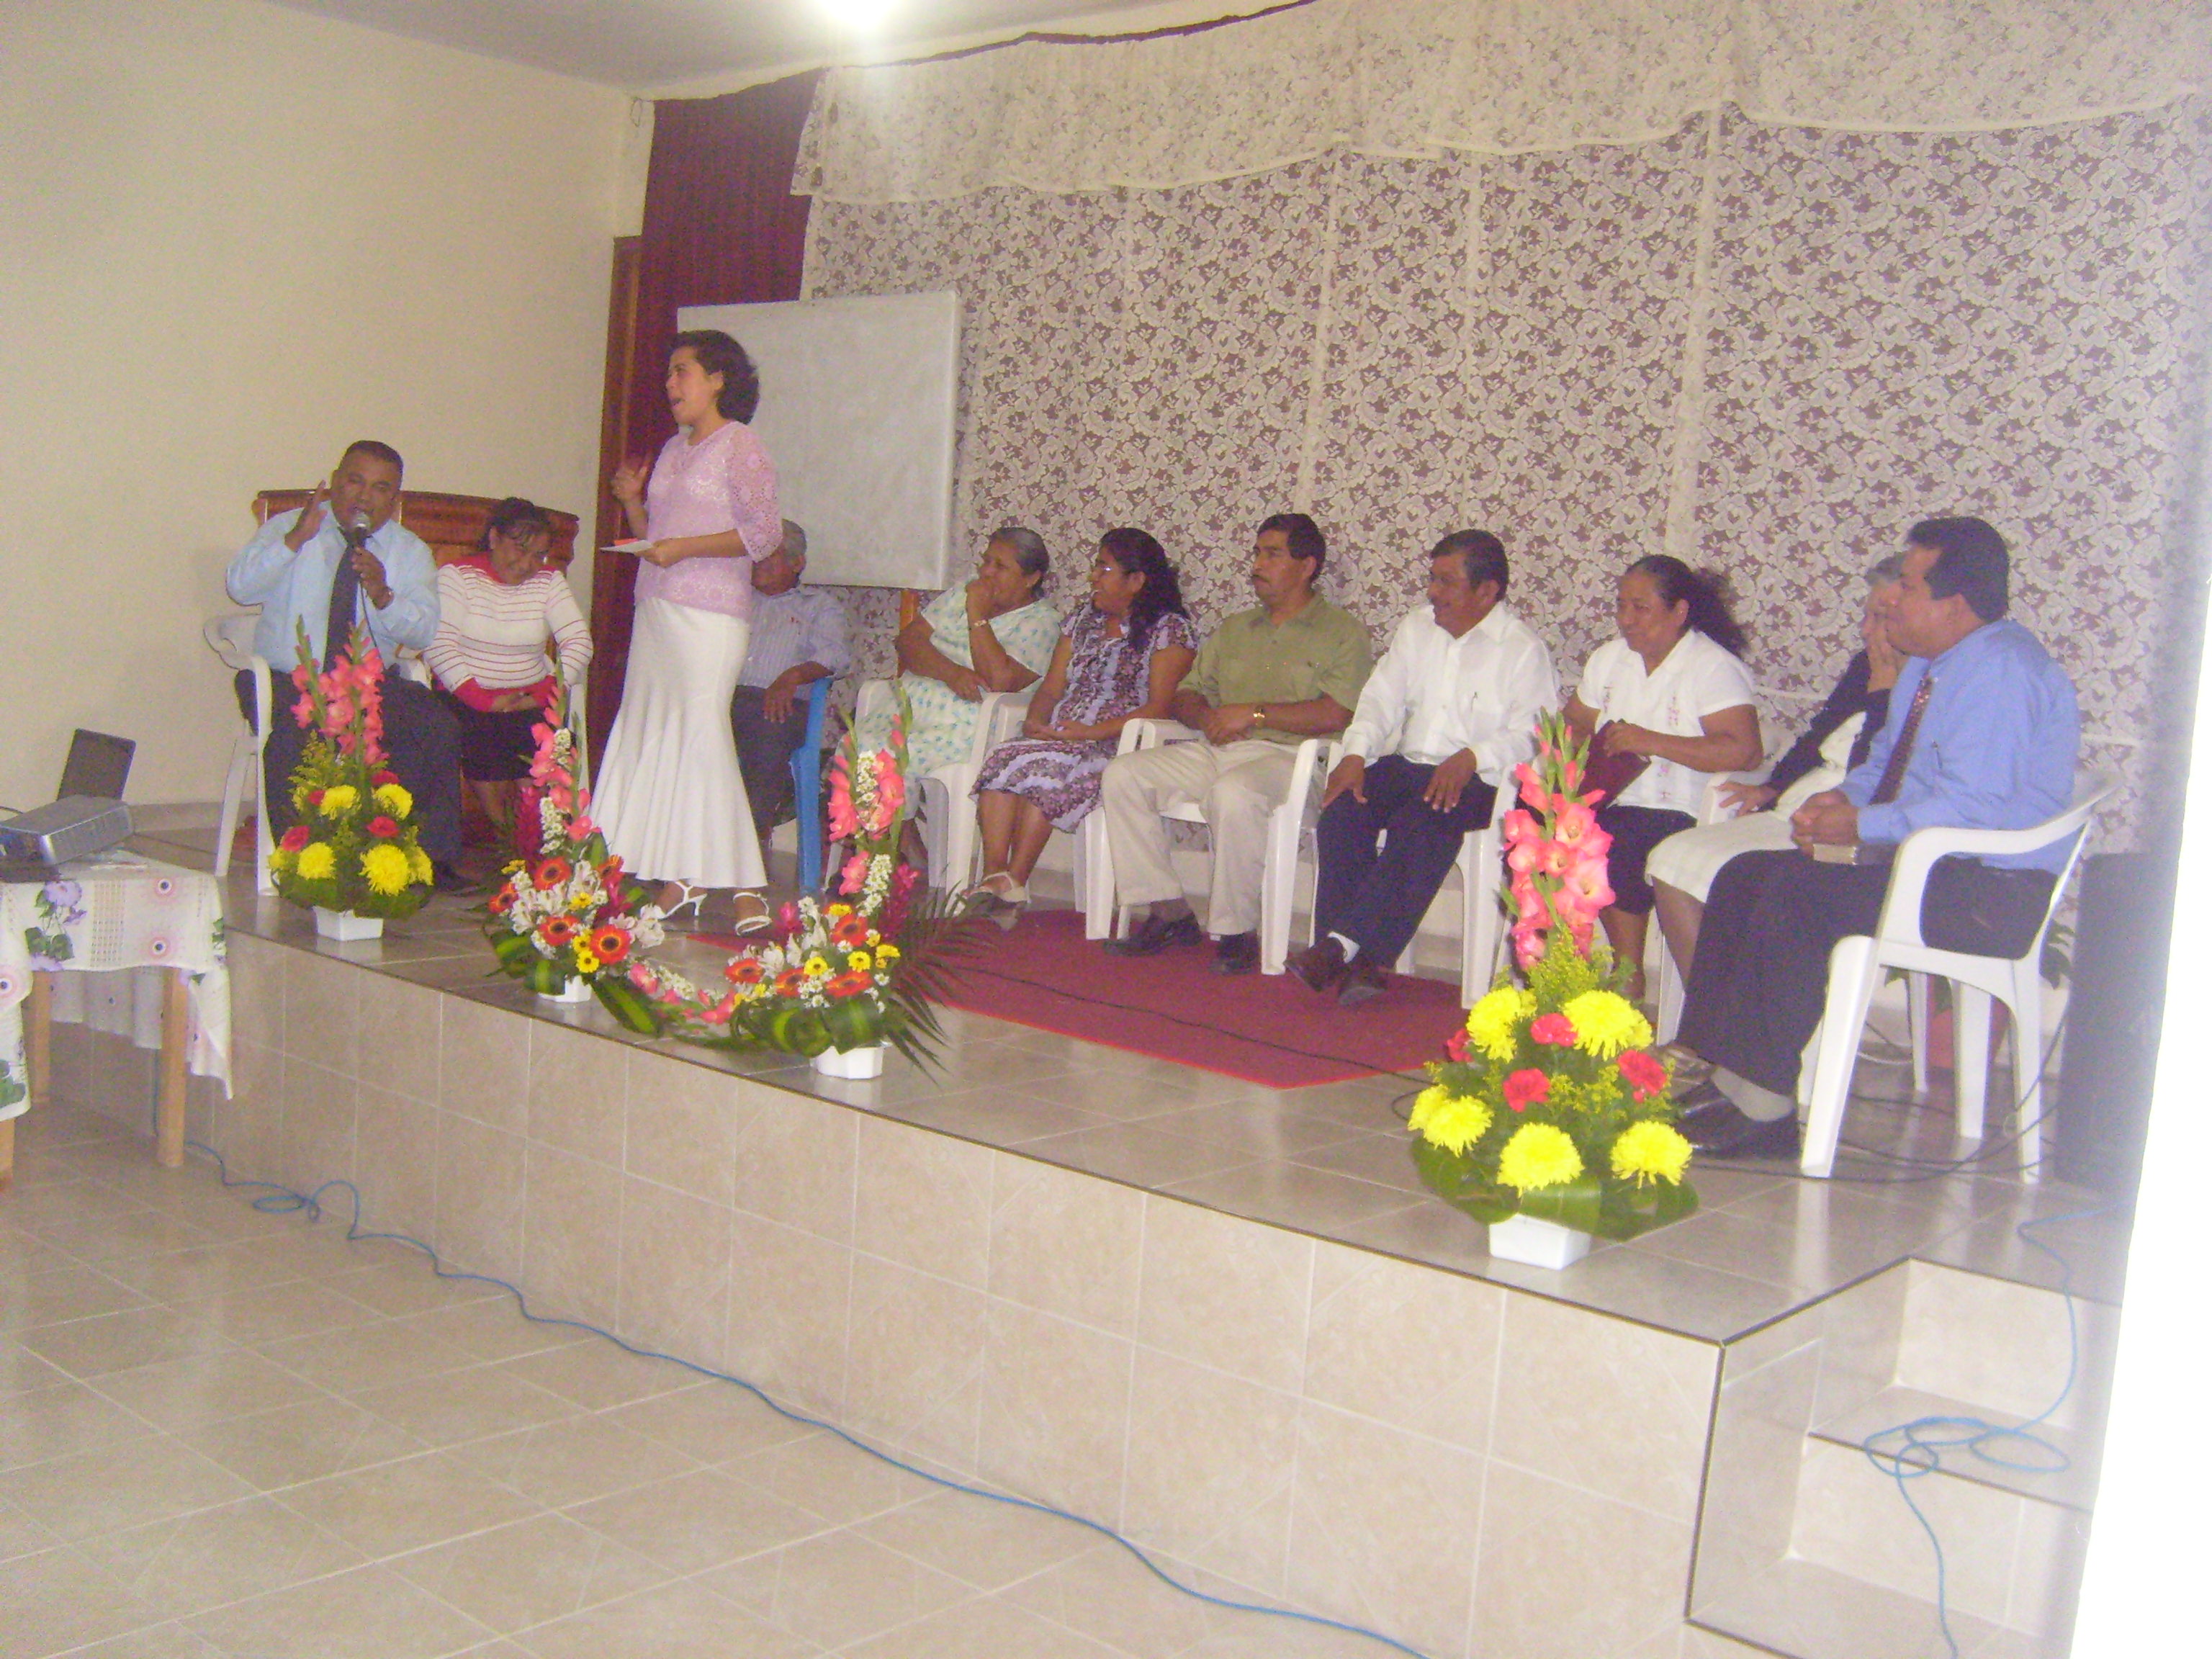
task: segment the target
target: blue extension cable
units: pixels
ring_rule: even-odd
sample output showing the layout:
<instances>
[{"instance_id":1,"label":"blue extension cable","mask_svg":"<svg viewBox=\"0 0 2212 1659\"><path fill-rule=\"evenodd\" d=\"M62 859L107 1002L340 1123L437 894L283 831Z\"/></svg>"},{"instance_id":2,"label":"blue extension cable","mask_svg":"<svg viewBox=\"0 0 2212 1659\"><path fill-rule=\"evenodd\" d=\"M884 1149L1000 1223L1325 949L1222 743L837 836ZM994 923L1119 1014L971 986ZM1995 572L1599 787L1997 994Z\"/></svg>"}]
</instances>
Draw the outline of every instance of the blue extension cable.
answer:
<instances>
[{"instance_id":1,"label":"blue extension cable","mask_svg":"<svg viewBox=\"0 0 2212 1659\"><path fill-rule=\"evenodd\" d=\"M2122 1206L2109 1203L2020 1223L2014 1235L2058 1266L2067 1317L2069 1349L2065 1380L2054 1400L2038 1414L2008 1427L1972 1417L1937 1415L1921 1418L1874 1432L1862 1443L1861 1450L1875 1468L1893 1478L1901 1498L1928 1540L1935 1557L1937 1624L1951 1659L1959 1659L1960 1650L1948 1623L1947 1566L1940 1536L1913 1496L1910 1482L1942 1470L1944 1452L1962 1450L1997 1467L2028 1474L2057 1474L2070 1468L2070 1459L2059 1448L2032 1431L2045 1424L2070 1395L2078 1377L2079 1338L2070 1263L2032 1234L2032 1230L2100 1214ZM2049 1460L2024 1462L2000 1455L1990 1448L2014 1440Z\"/></svg>"},{"instance_id":2,"label":"blue extension cable","mask_svg":"<svg viewBox=\"0 0 2212 1659\"><path fill-rule=\"evenodd\" d=\"M1121 1548L1168 1588L1211 1606L1318 1626L1366 1639L1413 1659L1428 1659L1419 1650L1375 1631L1316 1615L1229 1600L1184 1585L1153 1563L1136 1545L1100 1523L1048 1504L971 1486L915 1467L858 1438L840 1426L788 1408L746 1380L681 1358L639 1346L587 1322L534 1314L520 1287L494 1276L447 1268L434 1249L410 1236L362 1230L362 1194L351 1181L326 1181L304 1194L274 1182L234 1178L222 1154L194 1139L185 1145L213 1159L224 1188L265 1188L266 1195L250 1200L255 1210L273 1215L304 1211L312 1223L321 1218L323 1194L340 1188L352 1195L353 1214L346 1236L348 1242L379 1241L402 1243L428 1256L438 1278L487 1283L511 1295L524 1317L535 1323L574 1328L600 1338L635 1356L672 1363L703 1377L741 1388L788 1421L825 1431L872 1457L944 1488L1075 1523L1095 1533Z\"/></svg>"}]
</instances>

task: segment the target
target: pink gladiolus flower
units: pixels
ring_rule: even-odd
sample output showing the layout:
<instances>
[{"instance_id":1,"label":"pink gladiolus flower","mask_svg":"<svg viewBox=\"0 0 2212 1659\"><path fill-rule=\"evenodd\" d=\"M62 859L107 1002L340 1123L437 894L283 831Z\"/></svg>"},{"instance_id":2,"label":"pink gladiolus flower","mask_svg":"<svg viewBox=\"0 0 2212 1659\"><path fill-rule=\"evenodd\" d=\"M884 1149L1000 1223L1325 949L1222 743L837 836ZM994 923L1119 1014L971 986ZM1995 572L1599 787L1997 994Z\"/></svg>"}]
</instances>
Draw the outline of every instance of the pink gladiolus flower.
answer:
<instances>
[{"instance_id":1,"label":"pink gladiolus flower","mask_svg":"<svg viewBox=\"0 0 2212 1659\"><path fill-rule=\"evenodd\" d=\"M1556 815L1553 828L1553 837L1562 845L1572 848L1585 842L1597 829L1595 816L1590 808L1577 800L1570 800L1561 806Z\"/></svg>"},{"instance_id":2,"label":"pink gladiolus flower","mask_svg":"<svg viewBox=\"0 0 2212 1659\"><path fill-rule=\"evenodd\" d=\"M304 693L293 706L291 712L295 721L302 728L310 726L315 722L313 699Z\"/></svg>"},{"instance_id":3,"label":"pink gladiolus flower","mask_svg":"<svg viewBox=\"0 0 2212 1659\"><path fill-rule=\"evenodd\" d=\"M866 854L855 853L849 857L841 871L840 891L849 894L860 892L865 884L869 860Z\"/></svg>"},{"instance_id":4,"label":"pink gladiolus flower","mask_svg":"<svg viewBox=\"0 0 2212 1659\"><path fill-rule=\"evenodd\" d=\"M1538 869L1544 857L1545 843L1530 839L1513 845L1506 855L1507 866L1517 876L1524 876Z\"/></svg>"},{"instance_id":5,"label":"pink gladiolus flower","mask_svg":"<svg viewBox=\"0 0 2212 1659\"><path fill-rule=\"evenodd\" d=\"M1542 874L1557 877L1566 875L1571 865L1572 856L1569 849L1557 842L1544 843L1540 850L1539 866Z\"/></svg>"}]
</instances>

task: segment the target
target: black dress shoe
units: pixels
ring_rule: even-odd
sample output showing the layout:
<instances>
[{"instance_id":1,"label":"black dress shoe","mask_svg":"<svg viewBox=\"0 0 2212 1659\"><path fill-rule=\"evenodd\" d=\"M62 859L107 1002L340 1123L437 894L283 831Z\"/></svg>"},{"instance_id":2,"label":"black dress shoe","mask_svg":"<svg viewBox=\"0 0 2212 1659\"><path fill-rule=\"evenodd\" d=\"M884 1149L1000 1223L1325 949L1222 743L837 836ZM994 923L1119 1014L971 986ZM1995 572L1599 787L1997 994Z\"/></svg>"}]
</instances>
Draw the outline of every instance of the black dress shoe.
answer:
<instances>
[{"instance_id":1,"label":"black dress shoe","mask_svg":"<svg viewBox=\"0 0 2212 1659\"><path fill-rule=\"evenodd\" d=\"M1126 939L1106 940L1104 947L1108 952L1126 957L1149 957L1176 945L1201 943L1205 934L1194 917L1188 914L1170 919L1149 915Z\"/></svg>"},{"instance_id":2,"label":"black dress shoe","mask_svg":"<svg viewBox=\"0 0 2212 1659\"><path fill-rule=\"evenodd\" d=\"M1678 1122L1680 1130L1701 1153L1717 1159L1767 1157L1796 1158L1801 1149L1801 1127L1795 1115L1770 1121L1751 1119L1730 1103Z\"/></svg>"},{"instance_id":3,"label":"black dress shoe","mask_svg":"<svg viewBox=\"0 0 2212 1659\"><path fill-rule=\"evenodd\" d=\"M1355 1007L1382 995L1388 987L1389 976L1385 970L1363 960L1350 964L1339 988L1337 999L1340 1006Z\"/></svg>"},{"instance_id":4,"label":"black dress shoe","mask_svg":"<svg viewBox=\"0 0 2212 1659\"><path fill-rule=\"evenodd\" d=\"M1259 964L1259 941L1256 933L1223 935L1218 941L1214 970L1222 975L1247 975L1255 972Z\"/></svg>"},{"instance_id":5,"label":"black dress shoe","mask_svg":"<svg viewBox=\"0 0 2212 1659\"><path fill-rule=\"evenodd\" d=\"M1344 975L1347 969L1341 945L1334 937L1325 936L1310 945L1289 956L1287 966L1310 990L1317 994L1327 994Z\"/></svg>"}]
</instances>

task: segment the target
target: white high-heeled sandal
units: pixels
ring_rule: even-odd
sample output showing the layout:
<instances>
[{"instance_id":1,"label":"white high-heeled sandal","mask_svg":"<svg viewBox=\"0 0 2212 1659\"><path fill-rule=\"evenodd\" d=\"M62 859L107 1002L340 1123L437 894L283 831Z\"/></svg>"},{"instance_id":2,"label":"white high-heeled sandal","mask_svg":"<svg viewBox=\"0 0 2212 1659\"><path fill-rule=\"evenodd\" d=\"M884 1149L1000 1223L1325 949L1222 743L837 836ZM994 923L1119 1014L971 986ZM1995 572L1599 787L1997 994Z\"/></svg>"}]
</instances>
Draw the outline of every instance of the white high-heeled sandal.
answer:
<instances>
[{"instance_id":1,"label":"white high-heeled sandal","mask_svg":"<svg viewBox=\"0 0 2212 1659\"><path fill-rule=\"evenodd\" d=\"M672 921L689 908L695 920L703 920L703 901L714 890L704 887L696 887L682 878L673 878L665 886L672 885L681 890L682 896L672 906L663 906L664 920Z\"/></svg>"}]
</instances>

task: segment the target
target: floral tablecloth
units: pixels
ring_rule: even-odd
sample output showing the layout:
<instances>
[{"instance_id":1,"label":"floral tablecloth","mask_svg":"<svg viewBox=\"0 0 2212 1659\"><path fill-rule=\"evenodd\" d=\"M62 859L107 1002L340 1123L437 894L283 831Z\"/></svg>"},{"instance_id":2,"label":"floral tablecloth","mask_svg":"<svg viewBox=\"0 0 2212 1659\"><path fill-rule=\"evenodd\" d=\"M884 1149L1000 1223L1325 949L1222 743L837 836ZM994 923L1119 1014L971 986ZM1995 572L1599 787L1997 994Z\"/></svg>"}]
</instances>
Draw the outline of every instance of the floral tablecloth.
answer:
<instances>
[{"instance_id":1,"label":"floral tablecloth","mask_svg":"<svg viewBox=\"0 0 2212 1659\"><path fill-rule=\"evenodd\" d=\"M228 1082L230 1016L222 888L210 875L159 863L127 853L116 853L63 866L58 879L41 884L0 884L0 1121L20 1115L28 1103L21 1014L33 971L61 970L53 998L54 1018L128 1036L142 1048L159 1048L161 1040L161 975L180 969L187 975L189 1033L186 1060L189 1071Z\"/></svg>"}]
</instances>

